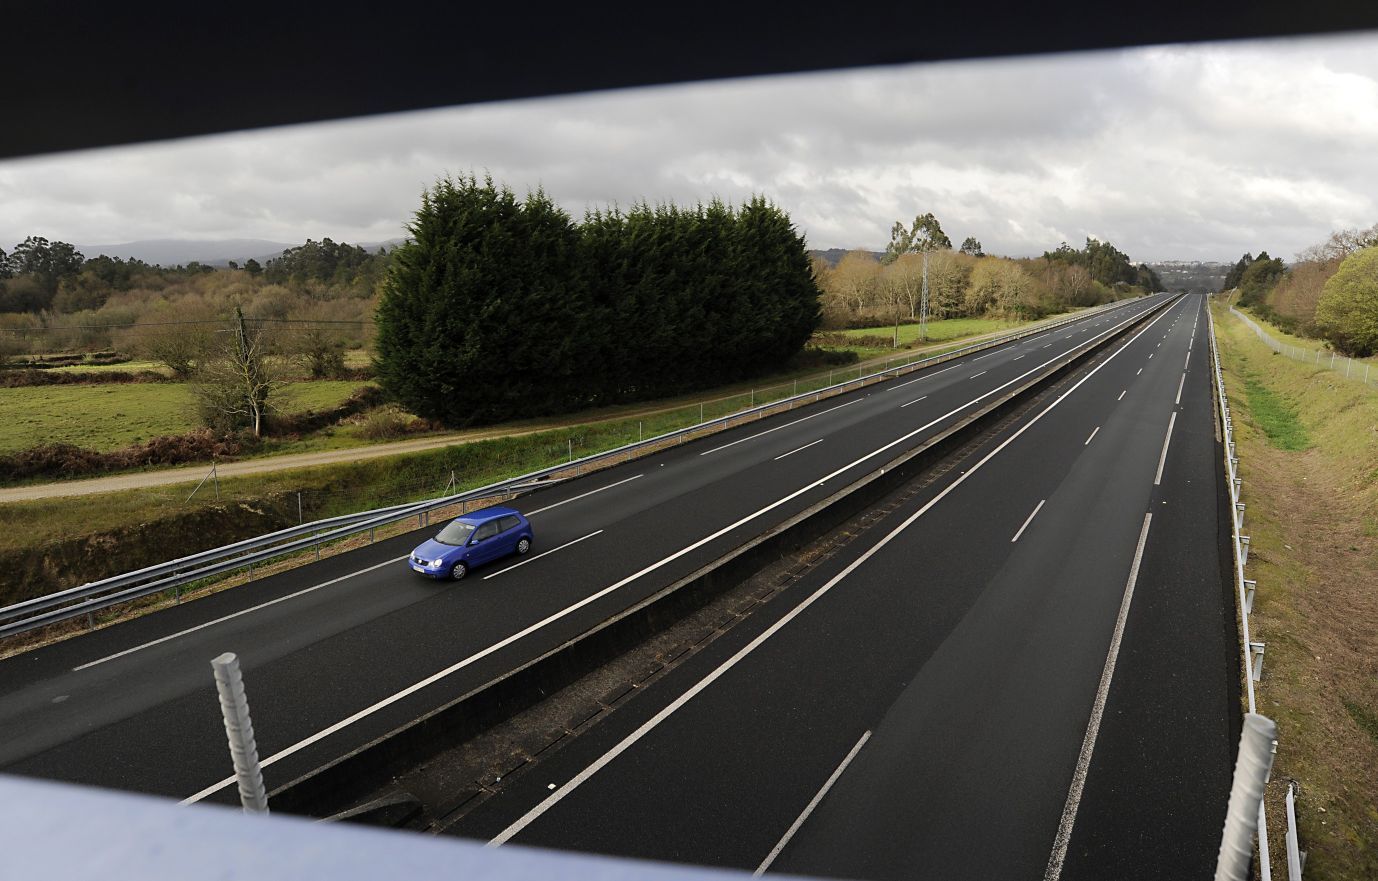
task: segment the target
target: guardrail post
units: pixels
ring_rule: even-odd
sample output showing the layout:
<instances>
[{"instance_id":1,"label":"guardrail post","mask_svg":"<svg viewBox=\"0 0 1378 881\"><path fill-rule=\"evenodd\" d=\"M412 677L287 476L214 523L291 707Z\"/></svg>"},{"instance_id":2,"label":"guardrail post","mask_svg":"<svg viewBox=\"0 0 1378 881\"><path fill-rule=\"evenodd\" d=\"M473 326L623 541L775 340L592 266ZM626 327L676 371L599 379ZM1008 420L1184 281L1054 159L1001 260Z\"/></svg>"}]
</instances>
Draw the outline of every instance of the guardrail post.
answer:
<instances>
[{"instance_id":1,"label":"guardrail post","mask_svg":"<svg viewBox=\"0 0 1378 881\"><path fill-rule=\"evenodd\" d=\"M1244 881L1248 878L1255 836L1266 836L1266 828L1260 829L1259 821L1264 790L1272 766L1276 744L1277 726L1274 721L1256 713L1246 713L1244 721L1215 874L1216 881Z\"/></svg>"},{"instance_id":2,"label":"guardrail post","mask_svg":"<svg viewBox=\"0 0 1378 881\"><path fill-rule=\"evenodd\" d=\"M1241 545L1241 566L1246 565L1250 548L1250 537L1242 535L1239 538Z\"/></svg>"},{"instance_id":3,"label":"guardrail post","mask_svg":"<svg viewBox=\"0 0 1378 881\"><path fill-rule=\"evenodd\" d=\"M1256 580L1252 579L1244 579L1245 590L1244 603L1244 614L1251 614L1256 590Z\"/></svg>"},{"instance_id":4,"label":"guardrail post","mask_svg":"<svg viewBox=\"0 0 1378 881\"><path fill-rule=\"evenodd\" d=\"M1303 868L1306 854L1299 849L1295 811L1295 785L1289 782L1285 800L1287 826L1286 827L1286 853L1288 864L1288 873L1289 881L1301 881Z\"/></svg>"},{"instance_id":5,"label":"guardrail post","mask_svg":"<svg viewBox=\"0 0 1378 881\"><path fill-rule=\"evenodd\" d=\"M1253 660L1252 665L1253 681L1261 681L1261 675L1265 651L1265 642L1250 641L1250 652Z\"/></svg>"},{"instance_id":6,"label":"guardrail post","mask_svg":"<svg viewBox=\"0 0 1378 881\"><path fill-rule=\"evenodd\" d=\"M233 653L225 653L211 661L217 688L231 756L237 778L241 802L245 813L268 813L267 795L262 776L249 709L237 656Z\"/></svg>"}]
</instances>

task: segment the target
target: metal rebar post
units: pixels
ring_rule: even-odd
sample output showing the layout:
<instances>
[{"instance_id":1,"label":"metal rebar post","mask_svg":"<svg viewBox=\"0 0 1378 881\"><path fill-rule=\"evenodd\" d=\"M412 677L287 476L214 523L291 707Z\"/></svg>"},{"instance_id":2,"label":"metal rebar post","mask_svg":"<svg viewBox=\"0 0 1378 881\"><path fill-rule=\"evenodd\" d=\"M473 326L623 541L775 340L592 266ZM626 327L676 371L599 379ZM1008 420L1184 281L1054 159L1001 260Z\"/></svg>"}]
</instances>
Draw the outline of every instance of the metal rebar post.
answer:
<instances>
[{"instance_id":1,"label":"metal rebar post","mask_svg":"<svg viewBox=\"0 0 1378 881\"><path fill-rule=\"evenodd\" d=\"M1259 827L1260 806L1273 761L1278 727L1274 721L1256 713L1249 713L1245 716L1215 875L1216 881L1244 881L1248 878L1255 836L1266 835L1266 830Z\"/></svg>"},{"instance_id":2,"label":"metal rebar post","mask_svg":"<svg viewBox=\"0 0 1378 881\"><path fill-rule=\"evenodd\" d=\"M237 656L232 653L225 653L211 661L223 716L229 746L244 812L268 814L267 795L262 776L249 709Z\"/></svg>"}]
</instances>

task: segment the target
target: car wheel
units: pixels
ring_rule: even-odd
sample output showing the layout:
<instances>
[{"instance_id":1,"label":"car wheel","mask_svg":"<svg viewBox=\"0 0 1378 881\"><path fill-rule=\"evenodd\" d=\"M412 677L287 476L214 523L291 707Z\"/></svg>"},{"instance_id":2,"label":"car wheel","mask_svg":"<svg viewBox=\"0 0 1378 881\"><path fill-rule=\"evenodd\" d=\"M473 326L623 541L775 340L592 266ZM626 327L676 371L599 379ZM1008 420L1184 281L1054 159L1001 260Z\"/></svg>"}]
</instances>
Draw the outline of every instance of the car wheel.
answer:
<instances>
[{"instance_id":1,"label":"car wheel","mask_svg":"<svg viewBox=\"0 0 1378 881\"><path fill-rule=\"evenodd\" d=\"M531 539L524 537L519 540L516 546L516 553L519 555L524 555L529 552L531 545Z\"/></svg>"},{"instance_id":2,"label":"car wheel","mask_svg":"<svg viewBox=\"0 0 1378 881\"><path fill-rule=\"evenodd\" d=\"M454 566L451 572L451 578L457 581L463 579L467 573L467 565L463 562L457 562Z\"/></svg>"}]
</instances>

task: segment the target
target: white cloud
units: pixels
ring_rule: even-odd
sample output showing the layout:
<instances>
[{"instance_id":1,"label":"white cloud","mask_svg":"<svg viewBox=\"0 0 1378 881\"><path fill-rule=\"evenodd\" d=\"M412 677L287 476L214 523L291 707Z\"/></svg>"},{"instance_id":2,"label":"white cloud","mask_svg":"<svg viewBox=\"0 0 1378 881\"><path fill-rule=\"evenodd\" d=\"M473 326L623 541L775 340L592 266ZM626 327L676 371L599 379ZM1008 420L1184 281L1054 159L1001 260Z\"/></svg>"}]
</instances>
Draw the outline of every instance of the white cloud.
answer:
<instances>
[{"instance_id":1,"label":"white cloud","mask_svg":"<svg viewBox=\"0 0 1378 881\"><path fill-rule=\"evenodd\" d=\"M1233 259L1245 250L1290 255L1342 226L1370 226L1378 216L1378 36L1161 47L1114 52L926 65L688 85L458 108L0 163L0 244L32 233L81 243L168 237L377 240L399 235L423 188L443 173L489 172L519 192L541 186L572 213L612 203L731 199L762 191L787 209L815 247L882 246L894 220L933 210L954 240L975 234L992 253L1031 254L1094 234L1139 258Z\"/></svg>"}]
</instances>

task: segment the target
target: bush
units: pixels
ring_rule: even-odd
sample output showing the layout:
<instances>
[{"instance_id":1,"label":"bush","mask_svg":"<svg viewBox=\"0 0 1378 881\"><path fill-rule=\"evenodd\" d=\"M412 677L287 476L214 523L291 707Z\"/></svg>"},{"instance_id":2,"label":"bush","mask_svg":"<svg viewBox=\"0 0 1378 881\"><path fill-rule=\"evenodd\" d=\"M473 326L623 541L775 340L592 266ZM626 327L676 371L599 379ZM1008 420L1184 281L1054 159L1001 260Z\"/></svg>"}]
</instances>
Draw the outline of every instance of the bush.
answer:
<instances>
[{"instance_id":1,"label":"bush","mask_svg":"<svg viewBox=\"0 0 1378 881\"><path fill-rule=\"evenodd\" d=\"M394 407L382 407L373 410L366 414L361 424L360 435L369 440L378 441L396 439L408 434L409 420Z\"/></svg>"},{"instance_id":2,"label":"bush","mask_svg":"<svg viewBox=\"0 0 1378 881\"><path fill-rule=\"evenodd\" d=\"M110 452L99 452L67 444L47 444L12 454L0 455L0 480L10 481L91 474L140 467L177 465L220 457L231 457L242 451L243 446L236 438L219 436L209 431L201 430L185 434L157 437L146 442Z\"/></svg>"},{"instance_id":3,"label":"bush","mask_svg":"<svg viewBox=\"0 0 1378 881\"><path fill-rule=\"evenodd\" d=\"M1347 257L1336 272L1326 283L1316 310L1316 324L1326 339L1341 353L1364 358L1378 350L1378 245L1354 253Z\"/></svg>"}]
</instances>

